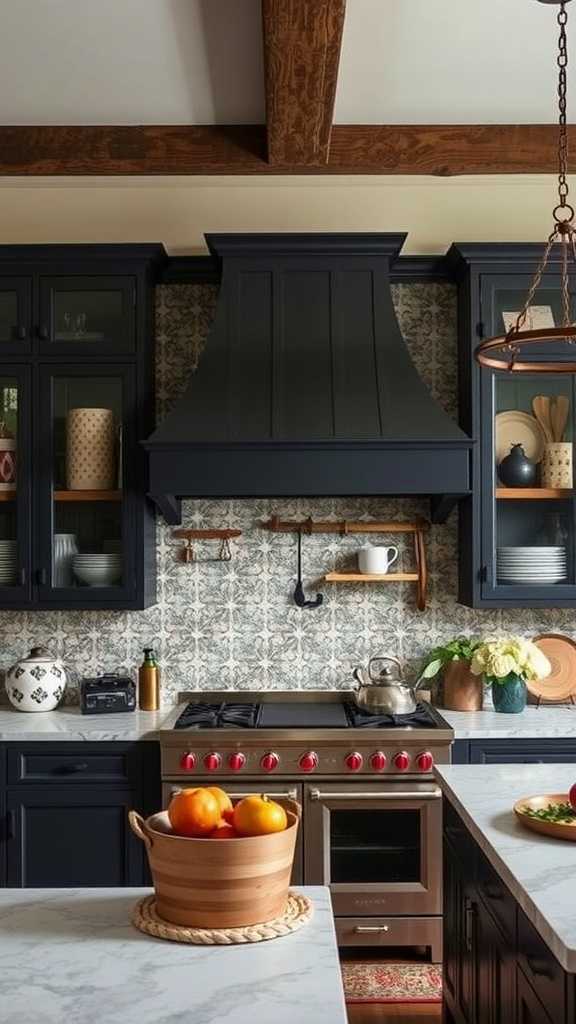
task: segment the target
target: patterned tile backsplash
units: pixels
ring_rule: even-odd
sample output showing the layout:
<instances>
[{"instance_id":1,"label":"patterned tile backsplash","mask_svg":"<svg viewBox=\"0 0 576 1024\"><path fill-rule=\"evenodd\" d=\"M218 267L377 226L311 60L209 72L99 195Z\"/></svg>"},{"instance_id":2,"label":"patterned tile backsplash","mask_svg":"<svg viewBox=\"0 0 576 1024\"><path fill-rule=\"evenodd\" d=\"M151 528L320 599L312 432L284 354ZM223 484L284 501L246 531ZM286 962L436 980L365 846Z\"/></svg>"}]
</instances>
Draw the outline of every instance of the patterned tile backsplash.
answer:
<instances>
[{"instance_id":1,"label":"patterned tile backsplash","mask_svg":"<svg viewBox=\"0 0 576 1024\"><path fill-rule=\"evenodd\" d=\"M457 552L455 512L446 525L431 528L427 544L430 575L429 606L424 614L416 611L413 585L339 585L319 583L324 572L351 563L362 539L319 535L303 539L304 587L313 596L322 589L326 599L318 610L297 609L291 598L296 574L296 536L272 535L258 527L258 521L274 511L285 517L409 519L429 513L425 502L410 500L308 499L304 500L194 501L185 503L185 523L200 526L228 526L242 529L230 562L216 562L217 547L208 542L197 545L198 562L188 566L177 561L178 547L162 520L157 525L158 605L143 612L0 612L0 668L4 669L36 643L47 644L79 676L117 670L136 672L143 645L155 646L162 669L164 703L176 702L179 691L206 688L242 689L347 687L353 666L382 651L397 654L415 673L421 656L441 639L456 634L504 629L529 634L552 629L576 635L570 610L475 611L456 604ZM456 294L452 285L395 285L393 292L400 324L417 368L439 402L456 416ZM184 388L202 349L215 308L216 290L213 286L160 286L157 297L157 414L162 417ZM398 567L410 567L410 542L401 546ZM66 699L72 703L78 696L72 685Z\"/></svg>"}]
</instances>

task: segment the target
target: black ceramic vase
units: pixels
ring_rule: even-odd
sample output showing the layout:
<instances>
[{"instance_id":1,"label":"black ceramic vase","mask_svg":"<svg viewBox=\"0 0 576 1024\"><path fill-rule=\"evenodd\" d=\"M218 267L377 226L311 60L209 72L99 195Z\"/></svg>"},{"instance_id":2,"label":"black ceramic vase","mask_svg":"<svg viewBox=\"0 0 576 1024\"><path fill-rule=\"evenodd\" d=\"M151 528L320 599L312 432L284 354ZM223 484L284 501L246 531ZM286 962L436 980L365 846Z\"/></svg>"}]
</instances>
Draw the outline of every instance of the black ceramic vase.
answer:
<instances>
[{"instance_id":1,"label":"black ceramic vase","mask_svg":"<svg viewBox=\"0 0 576 1024\"><path fill-rule=\"evenodd\" d=\"M498 467L498 474L502 483L508 487L531 487L535 485L536 479L536 466L526 457L522 444L514 444L511 449L510 453L501 461Z\"/></svg>"}]
</instances>

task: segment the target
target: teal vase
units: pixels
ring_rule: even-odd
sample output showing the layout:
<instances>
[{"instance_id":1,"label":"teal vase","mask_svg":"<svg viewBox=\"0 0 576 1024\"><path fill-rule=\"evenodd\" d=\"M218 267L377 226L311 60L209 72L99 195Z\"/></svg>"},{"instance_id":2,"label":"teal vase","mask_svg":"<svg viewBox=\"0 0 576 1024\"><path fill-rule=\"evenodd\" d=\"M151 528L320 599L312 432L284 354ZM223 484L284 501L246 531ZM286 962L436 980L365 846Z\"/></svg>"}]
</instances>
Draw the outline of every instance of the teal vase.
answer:
<instances>
[{"instance_id":1,"label":"teal vase","mask_svg":"<svg viewBox=\"0 0 576 1024\"><path fill-rule=\"evenodd\" d=\"M524 680L512 672L506 678L504 682L492 682L492 693L494 708L497 712L512 714L519 713L525 709L527 701L527 689Z\"/></svg>"}]
</instances>

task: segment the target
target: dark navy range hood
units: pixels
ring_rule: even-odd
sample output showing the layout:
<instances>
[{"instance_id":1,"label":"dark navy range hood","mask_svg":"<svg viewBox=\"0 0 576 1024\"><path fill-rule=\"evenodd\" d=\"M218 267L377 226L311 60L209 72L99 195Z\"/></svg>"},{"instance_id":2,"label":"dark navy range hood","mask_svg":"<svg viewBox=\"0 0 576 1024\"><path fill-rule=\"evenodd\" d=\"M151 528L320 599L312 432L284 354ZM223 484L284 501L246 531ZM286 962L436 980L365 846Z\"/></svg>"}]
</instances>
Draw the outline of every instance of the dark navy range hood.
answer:
<instances>
[{"instance_id":1,"label":"dark navy range hood","mask_svg":"<svg viewBox=\"0 0 576 1024\"><path fill-rule=\"evenodd\" d=\"M389 268L403 246L405 234L207 234L207 244L221 264L221 288L214 322L199 364L184 395L147 441L150 493L169 522L179 523L182 497L266 497L431 495L436 519L444 517L456 498L469 493L471 441L435 402L414 367L399 328L391 298Z\"/></svg>"}]
</instances>

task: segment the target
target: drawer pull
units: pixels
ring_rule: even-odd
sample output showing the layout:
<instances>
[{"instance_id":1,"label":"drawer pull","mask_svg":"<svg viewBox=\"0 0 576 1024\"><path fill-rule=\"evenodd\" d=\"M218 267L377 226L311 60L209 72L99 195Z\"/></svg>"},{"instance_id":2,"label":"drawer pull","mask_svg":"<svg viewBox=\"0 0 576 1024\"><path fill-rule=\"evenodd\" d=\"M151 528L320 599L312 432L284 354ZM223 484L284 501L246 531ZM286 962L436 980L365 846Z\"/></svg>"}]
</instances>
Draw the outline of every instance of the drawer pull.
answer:
<instances>
[{"instance_id":1,"label":"drawer pull","mask_svg":"<svg viewBox=\"0 0 576 1024\"><path fill-rule=\"evenodd\" d=\"M89 769L89 763L79 762L81 763L76 763L62 766L61 771L65 774L75 774L83 772Z\"/></svg>"},{"instance_id":2,"label":"drawer pull","mask_svg":"<svg viewBox=\"0 0 576 1024\"><path fill-rule=\"evenodd\" d=\"M365 926L359 925L354 927L354 933L359 934L375 934L386 933L390 930L388 925L374 926Z\"/></svg>"},{"instance_id":3,"label":"drawer pull","mask_svg":"<svg viewBox=\"0 0 576 1024\"><path fill-rule=\"evenodd\" d=\"M534 975L546 978L554 982L555 977L554 972L546 965L546 961L540 959L535 956L529 954L525 954L527 963L530 969Z\"/></svg>"},{"instance_id":4,"label":"drawer pull","mask_svg":"<svg viewBox=\"0 0 576 1024\"><path fill-rule=\"evenodd\" d=\"M473 949L473 941L475 917L475 913L476 909L474 904L470 900L466 899L465 904L466 908L465 913L464 929L465 935L465 945L467 953L472 953Z\"/></svg>"}]
</instances>

